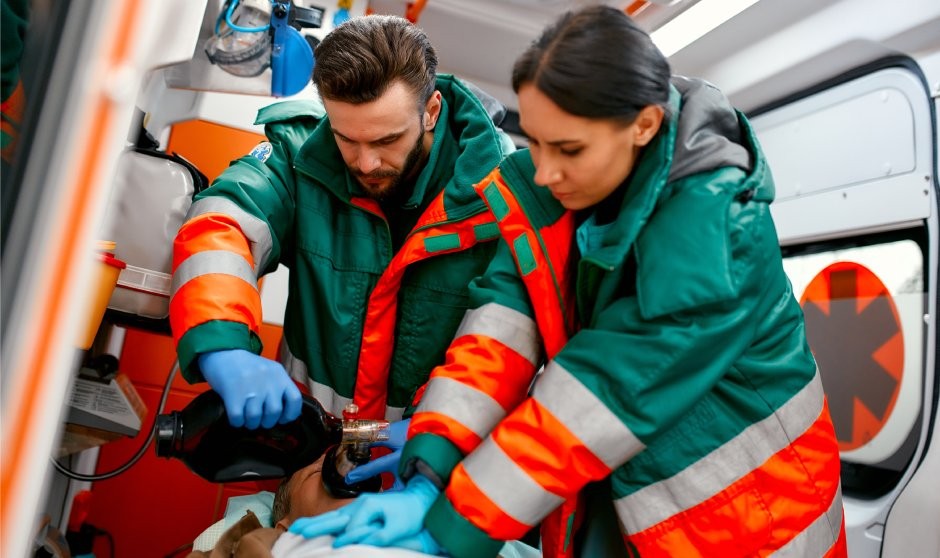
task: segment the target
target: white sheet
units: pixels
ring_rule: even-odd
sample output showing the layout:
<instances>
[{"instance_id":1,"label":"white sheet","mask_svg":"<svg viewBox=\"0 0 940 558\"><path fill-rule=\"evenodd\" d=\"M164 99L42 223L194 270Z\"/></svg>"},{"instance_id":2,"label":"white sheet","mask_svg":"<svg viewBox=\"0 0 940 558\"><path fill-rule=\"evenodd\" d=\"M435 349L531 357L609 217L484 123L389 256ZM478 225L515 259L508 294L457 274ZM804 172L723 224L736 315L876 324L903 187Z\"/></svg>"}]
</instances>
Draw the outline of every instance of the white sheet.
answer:
<instances>
[{"instance_id":1,"label":"white sheet","mask_svg":"<svg viewBox=\"0 0 940 558\"><path fill-rule=\"evenodd\" d=\"M323 557L336 558L433 558L432 555L396 548L380 548L362 545L350 545L336 549L332 548L333 536L323 536L311 539L307 539L295 534L287 532L279 537L272 550L272 558L319 558Z\"/></svg>"}]
</instances>

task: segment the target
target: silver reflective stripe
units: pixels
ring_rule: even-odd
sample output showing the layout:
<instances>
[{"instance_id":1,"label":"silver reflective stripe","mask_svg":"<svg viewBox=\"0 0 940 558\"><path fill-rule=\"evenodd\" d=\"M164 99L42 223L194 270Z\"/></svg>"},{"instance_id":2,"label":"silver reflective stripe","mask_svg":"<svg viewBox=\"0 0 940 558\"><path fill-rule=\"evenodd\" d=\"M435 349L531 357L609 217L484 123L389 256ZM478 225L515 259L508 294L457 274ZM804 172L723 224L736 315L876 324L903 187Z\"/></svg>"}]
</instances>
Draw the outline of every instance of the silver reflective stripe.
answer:
<instances>
[{"instance_id":1,"label":"silver reflective stripe","mask_svg":"<svg viewBox=\"0 0 940 558\"><path fill-rule=\"evenodd\" d=\"M347 404L352 402L351 398L339 395L332 387L315 381L310 378L305 363L295 356L290 350L283 335L279 351L279 359L291 378L306 385L312 396L328 411L338 417L342 417L343 410ZM401 420L405 409L401 407L386 406L385 419L392 422Z\"/></svg>"},{"instance_id":2,"label":"silver reflective stripe","mask_svg":"<svg viewBox=\"0 0 940 558\"><path fill-rule=\"evenodd\" d=\"M211 250L198 252L190 256L179 265L172 277L172 297L184 284L197 277L208 274L224 274L240 278L258 290L257 280L250 264L241 255L225 250Z\"/></svg>"},{"instance_id":3,"label":"silver reflective stripe","mask_svg":"<svg viewBox=\"0 0 940 558\"><path fill-rule=\"evenodd\" d=\"M840 484L834 498L829 508L802 532L777 551L770 556L781 558L798 558L822 556L836 543L840 535L842 526L843 506Z\"/></svg>"},{"instance_id":4,"label":"silver reflective stripe","mask_svg":"<svg viewBox=\"0 0 940 558\"><path fill-rule=\"evenodd\" d=\"M184 221L187 222L200 215L208 213L219 213L227 215L234 219L249 242L255 269L258 274L265 268L272 251L273 243L269 227L264 221L250 214L228 199L210 196L196 201L190 208Z\"/></svg>"},{"instance_id":5,"label":"silver reflective stripe","mask_svg":"<svg viewBox=\"0 0 940 558\"><path fill-rule=\"evenodd\" d=\"M483 335L497 340L533 364L537 365L541 352L540 339L535 321L522 313L497 303L488 303L480 307L467 311L456 334L454 339L466 335Z\"/></svg>"},{"instance_id":6,"label":"silver reflective stripe","mask_svg":"<svg viewBox=\"0 0 940 558\"><path fill-rule=\"evenodd\" d=\"M672 477L645 487L630 495L617 499L614 503L626 534L641 532L681 512L704 502L754 470L805 432L817 419L822 409L824 397L818 369L815 377L788 401L767 418L750 426L729 441Z\"/></svg>"},{"instance_id":7,"label":"silver reflective stripe","mask_svg":"<svg viewBox=\"0 0 940 558\"><path fill-rule=\"evenodd\" d=\"M550 412L595 455L610 468L614 469L646 447L619 418L605 406L601 400L562 366L553 360L547 364L544 371L536 382L533 393L533 398Z\"/></svg>"},{"instance_id":8,"label":"silver reflective stripe","mask_svg":"<svg viewBox=\"0 0 940 558\"><path fill-rule=\"evenodd\" d=\"M463 461L465 470L473 482L492 502L513 519L526 525L533 526L564 501L562 497L546 490L540 485L513 461L492 438L488 438Z\"/></svg>"},{"instance_id":9,"label":"silver reflective stripe","mask_svg":"<svg viewBox=\"0 0 940 558\"><path fill-rule=\"evenodd\" d=\"M443 377L431 378L427 389L418 407L416 412L434 412L448 416L473 432L482 439L486 437L496 424L505 417L506 412L498 402L487 394L451 378Z\"/></svg>"}]
</instances>

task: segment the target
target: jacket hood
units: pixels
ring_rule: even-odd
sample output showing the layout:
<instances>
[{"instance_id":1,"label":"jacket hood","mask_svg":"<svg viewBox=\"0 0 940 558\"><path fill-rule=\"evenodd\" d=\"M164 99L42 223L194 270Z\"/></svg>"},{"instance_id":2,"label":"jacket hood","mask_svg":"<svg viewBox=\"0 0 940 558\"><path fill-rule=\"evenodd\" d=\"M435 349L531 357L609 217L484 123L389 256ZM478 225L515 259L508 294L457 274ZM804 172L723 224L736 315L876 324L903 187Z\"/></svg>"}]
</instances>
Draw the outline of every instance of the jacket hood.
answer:
<instances>
[{"instance_id":1,"label":"jacket hood","mask_svg":"<svg viewBox=\"0 0 940 558\"><path fill-rule=\"evenodd\" d=\"M437 81L437 87L448 104L450 110L446 128L457 141L458 153L452 176L445 187L445 208L451 218L462 218L483 209L482 200L472 188L499 164L505 154L503 140L496 124L505 116L505 109L494 99L475 86L471 87L451 75L439 75Z\"/></svg>"},{"instance_id":2,"label":"jacket hood","mask_svg":"<svg viewBox=\"0 0 940 558\"><path fill-rule=\"evenodd\" d=\"M747 148L743 145L742 132L737 113L728 100L715 86L703 80L674 76L671 83L680 94L681 110L678 114L673 158L668 180L673 181L696 173L723 167L733 166L749 172L751 168L751 157Z\"/></svg>"},{"instance_id":3,"label":"jacket hood","mask_svg":"<svg viewBox=\"0 0 940 558\"><path fill-rule=\"evenodd\" d=\"M677 76L673 78L668 109L669 116L655 138L644 150L624 187L624 195L617 220L605 232L601 248L591 254L591 258L602 265L610 268L622 261L658 206L676 194L673 187L683 178L722 168L740 168L759 185L765 170L757 143L747 122L716 87L702 80ZM759 193L759 197L772 198L772 187L763 186L768 191Z\"/></svg>"}]
</instances>

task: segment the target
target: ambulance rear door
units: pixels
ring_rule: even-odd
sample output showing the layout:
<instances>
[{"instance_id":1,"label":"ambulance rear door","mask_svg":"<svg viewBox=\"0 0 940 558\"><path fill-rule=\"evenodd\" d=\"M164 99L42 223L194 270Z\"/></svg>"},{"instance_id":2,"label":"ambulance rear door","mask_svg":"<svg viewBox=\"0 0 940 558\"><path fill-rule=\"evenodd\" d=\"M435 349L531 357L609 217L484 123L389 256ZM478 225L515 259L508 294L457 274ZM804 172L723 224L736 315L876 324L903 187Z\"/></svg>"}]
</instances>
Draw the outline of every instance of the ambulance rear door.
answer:
<instances>
[{"instance_id":1,"label":"ambulance rear door","mask_svg":"<svg viewBox=\"0 0 940 558\"><path fill-rule=\"evenodd\" d=\"M921 69L910 57L892 56L861 66L753 113L751 119L775 177L776 197L772 209L784 257L784 265L805 315L808 338L820 369L841 453L842 483L849 554L852 558L886 556L938 556L940 503L940 445L937 441L937 291L938 259L936 103Z\"/></svg>"}]
</instances>

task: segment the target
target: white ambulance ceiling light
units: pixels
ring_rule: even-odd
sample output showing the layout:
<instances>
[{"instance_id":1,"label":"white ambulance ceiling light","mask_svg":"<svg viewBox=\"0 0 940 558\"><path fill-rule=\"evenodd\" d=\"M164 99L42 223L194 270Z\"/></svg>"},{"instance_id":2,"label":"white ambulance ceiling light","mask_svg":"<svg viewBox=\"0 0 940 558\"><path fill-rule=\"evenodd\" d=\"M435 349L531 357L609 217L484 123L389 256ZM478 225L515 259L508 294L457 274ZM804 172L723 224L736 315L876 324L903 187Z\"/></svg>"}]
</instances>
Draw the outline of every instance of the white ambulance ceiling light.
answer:
<instances>
[{"instance_id":1,"label":"white ambulance ceiling light","mask_svg":"<svg viewBox=\"0 0 940 558\"><path fill-rule=\"evenodd\" d=\"M701 0L684 11L658 29L652 32L651 36L654 42L667 57L671 56L757 2L759 0Z\"/></svg>"}]
</instances>

